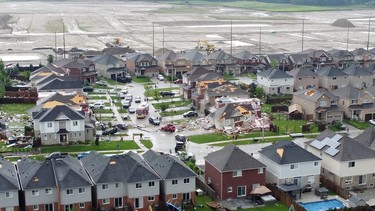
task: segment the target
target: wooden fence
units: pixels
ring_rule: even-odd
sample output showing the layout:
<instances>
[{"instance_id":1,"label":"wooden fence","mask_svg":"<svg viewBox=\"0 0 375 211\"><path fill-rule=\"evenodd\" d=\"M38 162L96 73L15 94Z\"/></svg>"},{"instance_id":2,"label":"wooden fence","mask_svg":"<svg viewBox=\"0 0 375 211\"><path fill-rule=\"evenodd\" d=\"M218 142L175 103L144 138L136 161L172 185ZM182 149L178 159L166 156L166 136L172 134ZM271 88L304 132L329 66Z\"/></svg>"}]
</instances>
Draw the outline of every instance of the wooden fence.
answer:
<instances>
[{"instance_id":1,"label":"wooden fence","mask_svg":"<svg viewBox=\"0 0 375 211\"><path fill-rule=\"evenodd\" d=\"M218 200L215 192L210 186L205 183L203 176L198 176L196 180L196 183L197 187L203 191L210 197L214 200Z\"/></svg>"},{"instance_id":2,"label":"wooden fence","mask_svg":"<svg viewBox=\"0 0 375 211\"><path fill-rule=\"evenodd\" d=\"M293 205L295 211L305 211L305 209L297 203L295 202L293 198L284 192L280 190L275 186L277 185L272 184L268 184L265 186L271 190L274 197L279 201L288 207L291 207L289 206Z\"/></svg>"},{"instance_id":3,"label":"wooden fence","mask_svg":"<svg viewBox=\"0 0 375 211\"><path fill-rule=\"evenodd\" d=\"M323 186L330 190L334 191L336 193L342 198L346 200L347 199L351 197L350 192L346 190L337 185L332 181L328 179L321 175L320 177L320 181L322 185Z\"/></svg>"}]
</instances>

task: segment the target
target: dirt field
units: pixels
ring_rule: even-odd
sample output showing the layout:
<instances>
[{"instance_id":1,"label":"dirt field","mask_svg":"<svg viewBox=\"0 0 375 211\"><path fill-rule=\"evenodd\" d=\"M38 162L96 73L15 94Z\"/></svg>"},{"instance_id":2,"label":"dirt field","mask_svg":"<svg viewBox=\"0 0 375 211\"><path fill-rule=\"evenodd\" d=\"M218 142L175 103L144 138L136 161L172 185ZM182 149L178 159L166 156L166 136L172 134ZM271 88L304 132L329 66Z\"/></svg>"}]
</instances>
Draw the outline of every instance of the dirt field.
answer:
<instances>
[{"instance_id":1,"label":"dirt field","mask_svg":"<svg viewBox=\"0 0 375 211\"><path fill-rule=\"evenodd\" d=\"M368 17L374 14L375 10L362 10L323 12L295 13L274 13L232 8L192 6L185 5L179 6L166 4L145 2L93 1L37 2L30 2L0 2L0 57L6 62L35 63L45 63L48 54L53 54L52 51L32 51L31 49L39 47L55 47L55 31L57 36L57 47L63 47L62 37L63 27L66 33L66 48L76 47L84 49L101 49L105 47L105 43L120 37L124 46L129 46L139 51L152 52L153 40L152 25L154 21L155 41L155 49L163 47L163 28L164 30L164 47L178 51L195 48L198 40L205 40L219 48L230 52L230 23L232 19L232 39L233 53L246 49L254 53L295 52L301 51L302 47L301 42L302 19L305 19L304 49L312 48L328 50L333 48L346 49L347 37L347 29L329 25L339 18L348 18L356 27L349 30L349 50L361 47L366 48L368 27ZM374 48L375 38L370 37L370 48ZM372 22L371 32L375 26ZM258 47L261 39L261 48Z\"/></svg>"}]
</instances>

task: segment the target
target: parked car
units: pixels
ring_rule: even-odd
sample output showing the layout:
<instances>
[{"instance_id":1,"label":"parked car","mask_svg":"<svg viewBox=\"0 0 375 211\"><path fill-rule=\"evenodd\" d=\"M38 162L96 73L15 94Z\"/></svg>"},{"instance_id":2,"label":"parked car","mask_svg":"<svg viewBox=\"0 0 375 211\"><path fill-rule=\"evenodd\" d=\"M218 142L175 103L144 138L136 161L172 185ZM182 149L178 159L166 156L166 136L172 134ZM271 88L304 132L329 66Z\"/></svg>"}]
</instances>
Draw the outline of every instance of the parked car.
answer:
<instances>
[{"instance_id":1,"label":"parked car","mask_svg":"<svg viewBox=\"0 0 375 211\"><path fill-rule=\"evenodd\" d=\"M160 120L156 117L150 117L149 119L149 123L153 125L160 125Z\"/></svg>"},{"instance_id":2,"label":"parked car","mask_svg":"<svg viewBox=\"0 0 375 211\"><path fill-rule=\"evenodd\" d=\"M168 124L161 127L162 132L163 131L171 132L175 132L176 128L173 124Z\"/></svg>"},{"instance_id":3,"label":"parked car","mask_svg":"<svg viewBox=\"0 0 375 211\"><path fill-rule=\"evenodd\" d=\"M124 120L129 120L130 118L130 116L128 115L123 115L122 118Z\"/></svg>"},{"instance_id":4,"label":"parked car","mask_svg":"<svg viewBox=\"0 0 375 211\"><path fill-rule=\"evenodd\" d=\"M128 125L124 123L116 123L115 125L118 129L123 130L128 130Z\"/></svg>"},{"instance_id":5,"label":"parked car","mask_svg":"<svg viewBox=\"0 0 375 211\"><path fill-rule=\"evenodd\" d=\"M132 81L132 77L127 75L128 76L122 77L117 77L117 81L123 83L131 83Z\"/></svg>"},{"instance_id":6,"label":"parked car","mask_svg":"<svg viewBox=\"0 0 375 211\"><path fill-rule=\"evenodd\" d=\"M164 76L159 74L158 77L159 82L160 81L164 81Z\"/></svg>"},{"instance_id":7,"label":"parked car","mask_svg":"<svg viewBox=\"0 0 375 211\"><path fill-rule=\"evenodd\" d=\"M86 92L93 92L94 89L92 87L88 86L84 87L83 86L83 91Z\"/></svg>"},{"instance_id":8,"label":"parked car","mask_svg":"<svg viewBox=\"0 0 375 211\"><path fill-rule=\"evenodd\" d=\"M105 105L103 101L98 101L92 104L89 104L90 109L104 109L105 107Z\"/></svg>"},{"instance_id":9,"label":"parked car","mask_svg":"<svg viewBox=\"0 0 375 211\"><path fill-rule=\"evenodd\" d=\"M185 136L181 134L177 134L175 137L176 141L179 142L184 142L184 144L187 140L186 136Z\"/></svg>"},{"instance_id":10,"label":"parked car","mask_svg":"<svg viewBox=\"0 0 375 211\"><path fill-rule=\"evenodd\" d=\"M194 111L187 111L189 112L185 112L183 115L183 117L186 117L184 118L189 117L197 117L198 115L198 113Z\"/></svg>"},{"instance_id":11,"label":"parked car","mask_svg":"<svg viewBox=\"0 0 375 211\"><path fill-rule=\"evenodd\" d=\"M87 152L83 152L79 154L78 154L77 158L80 159L84 158L84 157L90 153L92 151L85 151Z\"/></svg>"},{"instance_id":12,"label":"parked car","mask_svg":"<svg viewBox=\"0 0 375 211\"><path fill-rule=\"evenodd\" d=\"M126 100L122 100L121 102L122 106L124 109L128 109L131 105L131 102L130 101L125 99Z\"/></svg>"},{"instance_id":13,"label":"parked car","mask_svg":"<svg viewBox=\"0 0 375 211\"><path fill-rule=\"evenodd\" d=\"M118 130L115 126L115 128L113 128L109 130L103 131L102 135L112 135L118 132Z\"/></svg>"},{"instance_id":14,"label":"parked car","mask_svg":"<svg viewBox=\"0 0 375 211\"><path fill-rule=\"evenodd\" d=\"M69 154L65 152L53 152L51 153L45 157L49 159L63 158L67 156Z\"/></svg>"},{"instance_id":15,"label":"parked car","mask_svg":"<svg viewBox=\"0 0 375 211\"><path fill-rule=\"evenodd\" d=\"M106 81L97 81L95 84L99 86L108 86L108 82Z\"/></svg>"},{"instance_id":16,"label":"parked car","mask_svg":"<svg viewBox=\"0 0 375 211\"><path fill-rule=\"evenodd\" d=\"M140 96L136 96L134 99L134 102L137 103L141 103L141 97Z\"/></svg>"},{"instance_id":17,"label":"parked car","mask_svg":"<svg viewBox=\"0 0 375 211\"><path fill-rule=\"evenodd\" d=\"M176 84L182 84L183 80L182 79L178 79L173 82Z\"/></svg>"},{"instance_id":18,"label":"parked car","mask_svg":"<svg viewBox=\"0 0 375 211\"><path fill-rule=\"evenodd\" d=\"M160 91L160 95L163 97L171 96L171 97L175 95L175 93L168 91Z\"/></svg>"},{"instance_id":19,"label":"parked car","mask_svg":"<svg viewBox=\"0 0 375 211\"><path fill-rule=\"evenodd\" d=\"M371 119L370 121L369 119L369 123L373 125L375 125L375 119Z\"/></svg>"},{"instance_id":20,"label":"parked car","mask_svg":"<svg viewBox=\"0 0 375 211\"><path fill-rule=\"evenodd\" d=\"M132 107L129 107L128 110L129 113L132 114L136 112L136 109Z\"/></svg>"},{"instance_id":21,"label":"parked car","mask_svg":"<svg viewBox=\"0 0 375 211\"><path fill-rule=\"evenodd\" d=\"M130 94L128 94L125 96L125 100L127 100L131 102L132 102L133 98L134 97Z\"/></svg>"}]
</instances>

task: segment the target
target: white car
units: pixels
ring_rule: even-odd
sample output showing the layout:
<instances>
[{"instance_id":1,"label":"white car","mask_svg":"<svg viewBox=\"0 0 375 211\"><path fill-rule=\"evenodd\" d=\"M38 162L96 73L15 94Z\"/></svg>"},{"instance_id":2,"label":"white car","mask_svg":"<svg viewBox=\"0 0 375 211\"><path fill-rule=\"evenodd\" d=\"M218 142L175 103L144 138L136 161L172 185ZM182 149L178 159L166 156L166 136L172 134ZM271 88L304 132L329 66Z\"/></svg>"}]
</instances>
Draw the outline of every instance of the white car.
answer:
<instances>
[{"instance_id":1,"label":"white car","mask_svg":"<svg viewBox=\"0 0 375 211\"><path fill-rule=\"evenodd\" d=\"M164 81L164 76L162 75L158 75L158 80L160 81Z\"/></svg>"},{"instance_id":2,"label":"white car","mask_svg":"<svg viewBox=\"0 0 375 211\"><path fill-rule=\"evenodd\" d=\"M104 109L105 107L105 105L103 101L98 101L94 103L89 105L90 108L93 109Z\"/></svg>"},{"instance_id":3,"label":"white car","mask_svg":"<svg viewBox=\"0 0 375 211\"><path fill-rule=\"evenodd\" d=\"M373 125L375 125L375 119L371 119L370 121L369 119L369 123Z\"/></svg>"}]
</instances>

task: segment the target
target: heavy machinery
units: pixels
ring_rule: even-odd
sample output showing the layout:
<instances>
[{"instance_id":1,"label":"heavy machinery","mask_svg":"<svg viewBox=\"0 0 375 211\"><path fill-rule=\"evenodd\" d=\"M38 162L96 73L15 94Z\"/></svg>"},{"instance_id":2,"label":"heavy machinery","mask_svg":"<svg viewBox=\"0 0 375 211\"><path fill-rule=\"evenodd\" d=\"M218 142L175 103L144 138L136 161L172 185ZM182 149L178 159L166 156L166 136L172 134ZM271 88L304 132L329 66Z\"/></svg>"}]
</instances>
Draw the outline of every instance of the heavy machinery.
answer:
<instances>
[{"instance_id":1,"label":"heavy machinery","mask_svg":"<svg viewBox=\"0 0 375 211\"><path fill-rule=\"evenodd\" d=\"M215 46L213 44L209 44L206 40L199 40L198 39L196 48L203 51L208 51L206 52L211 53L215 51Z\"/></svg>"}]
</instances>

